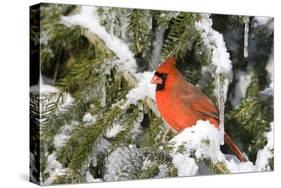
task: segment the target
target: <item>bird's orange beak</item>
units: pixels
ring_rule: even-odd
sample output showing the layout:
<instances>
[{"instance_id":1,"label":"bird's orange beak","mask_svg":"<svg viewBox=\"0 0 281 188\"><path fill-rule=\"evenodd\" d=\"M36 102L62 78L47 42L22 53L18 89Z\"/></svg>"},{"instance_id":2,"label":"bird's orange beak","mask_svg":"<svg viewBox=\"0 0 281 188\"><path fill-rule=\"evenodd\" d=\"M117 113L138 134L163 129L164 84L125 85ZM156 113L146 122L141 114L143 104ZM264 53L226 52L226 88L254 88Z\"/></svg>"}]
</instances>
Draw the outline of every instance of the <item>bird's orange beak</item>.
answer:
<instances>
[{"instance_id":1,"label":"bird's orange beak","mask_svg":"<svg viewBox=\"0 0 281 188\"><path fill-rule=\"evenodd\" d=\"M155 74L151 80L151 83L154 84L162 84L163 82L163 80L158 76L156 75Z\"/></svg>"}]
</instances>

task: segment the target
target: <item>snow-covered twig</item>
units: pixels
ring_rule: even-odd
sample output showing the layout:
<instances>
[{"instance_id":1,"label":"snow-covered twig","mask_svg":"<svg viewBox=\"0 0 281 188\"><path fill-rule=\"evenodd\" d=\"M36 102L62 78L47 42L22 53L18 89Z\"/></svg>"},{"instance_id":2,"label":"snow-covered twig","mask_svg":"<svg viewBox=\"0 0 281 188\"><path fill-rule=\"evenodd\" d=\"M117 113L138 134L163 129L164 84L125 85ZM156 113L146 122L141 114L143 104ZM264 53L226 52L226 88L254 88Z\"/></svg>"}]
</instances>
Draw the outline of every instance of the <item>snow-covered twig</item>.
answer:
<instances>
[{"instance_id":1,"label":"snow-covered twig","mask_svg":"<svg viewBox=\"0 0 281 188\"><path fill-rule=\"evenodd\" d=\"M117 63L119 67L126 70L130 70L130 72L135 72L137 67L135 59L133 54L126 43L117 37L106 31L106 29L102 26L101 26L99 17L97 12L97 8L92 6L81 6L81 8L80 13L75 15L64 17L61 18L63 23L66 25L78 25L82 27L87 29L98 36L99 38L103 40L106 46L116 54L120 61L115 61L115 63Z\"/></svg>"}]
</instances>

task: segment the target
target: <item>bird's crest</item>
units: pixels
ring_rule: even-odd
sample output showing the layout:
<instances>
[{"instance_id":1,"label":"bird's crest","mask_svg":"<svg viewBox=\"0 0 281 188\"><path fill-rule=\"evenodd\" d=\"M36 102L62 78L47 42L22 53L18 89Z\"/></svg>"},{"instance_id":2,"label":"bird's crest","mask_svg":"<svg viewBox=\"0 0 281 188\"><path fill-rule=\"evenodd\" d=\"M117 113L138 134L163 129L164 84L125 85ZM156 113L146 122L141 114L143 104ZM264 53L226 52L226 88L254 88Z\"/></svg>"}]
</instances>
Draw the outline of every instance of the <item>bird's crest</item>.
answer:
<instances>
[{"instance_id":1,"label":"bird's crest","mask_svg":"<svg viewBox=\"0 0 281 188\"><path fill-rule=\"evenodd\" d=\"M175 67L176 62L176 58L173 56L171 56L167 58L156 70L156 72L163 73L167 73L173 71Z\"/></svg>"}]
</instances>

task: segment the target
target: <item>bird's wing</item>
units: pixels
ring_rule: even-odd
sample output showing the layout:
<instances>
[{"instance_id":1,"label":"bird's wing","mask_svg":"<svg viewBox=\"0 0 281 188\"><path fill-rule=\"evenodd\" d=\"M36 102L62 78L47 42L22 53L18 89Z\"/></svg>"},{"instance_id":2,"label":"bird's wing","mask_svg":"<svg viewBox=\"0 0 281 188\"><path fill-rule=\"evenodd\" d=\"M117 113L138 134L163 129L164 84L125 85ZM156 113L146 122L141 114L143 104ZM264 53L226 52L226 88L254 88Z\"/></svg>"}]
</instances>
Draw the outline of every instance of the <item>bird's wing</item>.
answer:
<instances>
[{"instance_id":1,"label":"bird's wing","mask_svg":"<svg viewBox=\"0 0 281 188\"><path fill-rule=\"evenodd\" d=\"M216 119L218 120L219 119L218 115L218 111L217 108L212 101L208 98L204 96L203 97L199 97L194 100L193 101L191 105L192 108L197 111L203 114Z\"/></svg>"},{"instance_id":2,"label":"bird's wing","mask_svg":"<svg viewBox=\"0 0 281 188\"><path fill-rule=\"evenodd\" d=\"M187 82L183 82L184 87L176 87L173 91L172 95L180 102L177 103L181 103L184 104L185 108L190 108L197 112L198 112L206 116L211 117L218 120L219 118L218 111L216 105L206 96L202 93L200 89Z\"/></svg>"}]
</instances>

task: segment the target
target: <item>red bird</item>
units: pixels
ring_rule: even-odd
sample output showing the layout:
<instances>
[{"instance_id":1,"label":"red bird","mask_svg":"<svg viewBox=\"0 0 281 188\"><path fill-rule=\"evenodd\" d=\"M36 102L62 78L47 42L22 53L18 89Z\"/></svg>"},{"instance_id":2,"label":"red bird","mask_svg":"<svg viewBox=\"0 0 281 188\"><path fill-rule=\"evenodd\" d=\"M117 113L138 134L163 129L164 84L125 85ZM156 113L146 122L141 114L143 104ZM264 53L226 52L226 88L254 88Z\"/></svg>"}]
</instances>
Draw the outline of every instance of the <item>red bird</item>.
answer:
<instances>
[{"instance_id":1,"label":"red bird","mask_svg":"<svg viewBox=\"0 0 281 188\"><path fill-rule=\"evenodd\" d=\"M175 57L170 57L156 69L154 76L151 81L151 83L156 84L156 101L157 107L159 111L162 116L173 129L179 132L186 128L191 127L196 124L197 120L208 120L217 128L219 128L219 123L218 110L216 106L199 88L186 81L183 76L175 66L176 62ZM237 156L240 161L246 161L245 157L237 146L227 133L225 133L224 136L225 143L229 146L233 153Z\"/></svg>"}]
</instances>

